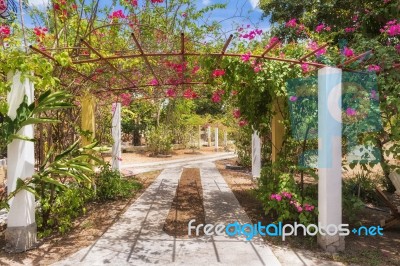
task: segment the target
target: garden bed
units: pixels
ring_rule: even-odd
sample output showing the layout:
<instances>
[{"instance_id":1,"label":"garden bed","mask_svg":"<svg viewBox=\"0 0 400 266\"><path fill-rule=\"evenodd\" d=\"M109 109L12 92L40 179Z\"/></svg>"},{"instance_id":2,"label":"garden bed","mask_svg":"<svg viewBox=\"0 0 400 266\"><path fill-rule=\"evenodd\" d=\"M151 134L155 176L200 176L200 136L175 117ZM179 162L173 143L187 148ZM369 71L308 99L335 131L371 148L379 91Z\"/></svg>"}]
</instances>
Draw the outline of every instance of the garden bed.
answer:
<instances>
[{"instance_id":1,"label":"garden bed","mask_svg":"<svg viewBox=\"0 0 400 266\"><path fill-rule=\"evenodd\" d=\"M197 220L191 225L195 226L199 224L205 224L205 215L203 203L203 194L199 168L184 168L172 203L171 208L165 222L163 229L169 235L181 238L188 238L188 222L193 219Z\"/></svg>"},{"instance_id":2,"label":"garden bed","mask_svg":"<svg viewBox=\"0 0 400 266\"><path fill-rule=\"evenodd\" d=\"M121 199L113 201L99 202L95 202L89 203L86 207L87 213L75 220L73 227L66 235L54 234L39 241L39 246L35 249L27 251L23 253L17 253L11 254L4 251L3 248L5 246L4 233L4 228L0 228L0 255L1 261L0 265L48 265L56 262L94 243L126 210L145 190L155 179L159 175L160 171L146 173L137 175L136 178L143 186L141 190L135 193L133 197L126 199Z\"/></svg>"},{"instance_id":3,"label":"garden bed","mask_svg":"<svg viewBox=\"0 0 400 266\"><path fill-rule=\"evenodd\" d=\"M318 247L316 237L305 237L301 236L293 237L288 237L284 243L281 239L276 237L266 237L265 240L274 245L281 246L288 246L292 248L311 252L313 256L335 261L339 261L350 264L365 265L400 265L400 253L399 249L400 231L400 226L384 230L384 236L356 236L352 234L346 237L346 250L338 254L331 255L323 251ZM217 162L217 166L220 172L253 223L260 221L264 224L271 223L272 217L265 214L261 202L257 199L253 190L256 186L252 179L251 175L236 170L225 169L226 164L235 165L235 159L223 160ZM362 225L369 226L374 226L379 225L379 221L388 216L388 213L368 208L364 208L359 215L358 220ZM350 224L350 227L359 225ZM344 217L345 222L348 217Z\"/></svg>"}]
</instances>

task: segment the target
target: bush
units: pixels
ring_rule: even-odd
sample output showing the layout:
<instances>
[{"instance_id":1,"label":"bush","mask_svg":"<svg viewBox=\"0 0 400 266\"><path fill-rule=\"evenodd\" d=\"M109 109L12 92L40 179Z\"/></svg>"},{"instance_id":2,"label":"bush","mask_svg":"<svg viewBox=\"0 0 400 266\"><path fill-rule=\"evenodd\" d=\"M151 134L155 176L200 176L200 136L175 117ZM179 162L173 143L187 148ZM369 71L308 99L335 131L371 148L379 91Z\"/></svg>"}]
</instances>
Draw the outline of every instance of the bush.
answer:
<instances>
[{"instance_id":1,"label":"bush","mask_svg":"<svg viewBox=\"0 0 400 266\"><path fill-rule=\"evenodd\" d=\"M154 156L161 154L165 155L169 154L172 148L172 136L169 130L164 126L160 126L153 129L148 133L147 138L147 144L150 151Z\"/></svg>"},{"instance_id":2,"label":"bush","mask_svg":"<svg viewBox=\"0 0 400 266\"><path fill-rule=\"evenodd\" d=\"M271 215L275 222L281 221L282 222L294 222L296 221L306 225L313 223L317 220L318 211L316 207L317 201L317 197L313 188L304 189L304 198L301 197L300 190L294 179L293 174L282 173L271 167L263 167L260 179L260 185L258 191L258 198L262 201L265 212Z\"/></svg>"},{"instance_id":3,"label":"bush","mask_svg":"<svg viewBox=\"0 0 400 266\"><path fill-rule=\"evenodd\" d=\"M75 182L68 187L64 189L57 187L53 191L53 193L48 193L44 194L44 197L40 198L40 206L36 213L36 219L40 232L39 237L49 236L55 230L62 234L68 231L71 227L74 219L80 215L85 213L86 210L84 206L87 201L93 199L95 190L79 186Z\"/></svg>"},{"instance_id":4,"label":"bush","mask_svg":"<svg viewBox=\"0 0 400 266\"><path fill-rule=\"evenodd\" d=\"M141 184L134 180L127 179L123 178L119 172L110 168L112 167L108 164L102 167L100 172L97 176L95 180L96 186L96 195L97 199L102 200L113 200L119 198L126 198L131 196L135 190L141 189Z\"/></svg>"}]
</instances>

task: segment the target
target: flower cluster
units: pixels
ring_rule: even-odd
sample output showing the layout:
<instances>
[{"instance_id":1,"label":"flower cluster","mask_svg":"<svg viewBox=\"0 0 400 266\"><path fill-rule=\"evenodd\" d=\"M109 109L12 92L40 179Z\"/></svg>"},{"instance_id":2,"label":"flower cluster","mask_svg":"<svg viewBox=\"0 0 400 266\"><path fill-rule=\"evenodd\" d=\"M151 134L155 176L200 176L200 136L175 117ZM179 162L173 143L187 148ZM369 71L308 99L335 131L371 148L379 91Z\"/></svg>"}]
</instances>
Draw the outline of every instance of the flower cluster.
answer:
<instances>
[{"instance_id":1,"label":"flower cluster","mask_svg":"<svg viewBox=\"0 0 400 266\"><path fill-rule=\"evenodd\" d=\"M294 199L292 194L284 191L284 192L279 193L275 194L271 194L270 199L273 200L280 202L283 200L285 200L289 201L289 204L293 206L297 211L297 212L302 213L300 212L306 211L310 212L314 210L315 208L316 207L310 204L306 203L303 204L303 205Z\"/></svg>"},{"instance_id":2,"label":"flower cluster","mask_svg":"<svg viewBox=\"0 0 400 266\"><path fill-rule=\"evenodd\" d=\"M149 85L156 86L158 85L158 80L155 78L153 78L149 83Z\"/></svg>"},{"instance_id":3,"label":"flower cluster","mask_svg":"<svg viewBox=\"0 0 400 266\"><path fill-rule=\"evenodd\" d=\"M158 3L163 3L163 0L151 0L151 1L153 4Z\"/></svg>"},{"instance_id":4,"label":"flower cluster","mask_svg":"<svg viewBox=\"0 0 400 266\"><path fill-rule=\"evenodd\" d=\"M382 69L381 68L379 65L375 65L373 64L368 66L368 71L373 72L378 72Z\"/></svg>"},{"instance_id":5,"label":"flower cluster","mask_svg":"<svg viewBox=\"0 0 400 266\"><path fill-rule=\"evenodd\" d=\"M248 124L247 120L240 120L238 124L240 127L246 126Z\"/></svg>"},{"instance_id":6,"label":"flower cluster","mask_svg":"<svg viewBox=\"0 0 400 266\"><path fill-rule=\"evenodd\" d=\"M285 27L290 28L295 28L297 25L297 19L295 18L293 19L292 19L285 23Z\"/></svg>"},{"instance_id":7,"label":"flower cluster","mask_svg":"<svg viewBox=\"0 0 400 266\"><path fill-rule=\"evenodd\" d=\"M233 110L233 117L236 119L240 118L241 114L240 109L237 108Z\"/></svg>"},{"instance_id":8,"label":"flower cluster","mask_svg":"<svg viewBox=\"0 0 400 266\"><path fill-rule=\"evenodd\" d=\"M347 57L351 57L354 56L354 51L351 49L347 47L344 47L343 51L343 55Z\"/></svg>"},{"instance_id":9,"label":"flower cluster","mask_svg":"<svg viewBox=\"0 0 400 266\"><path fill-rule=\"evenodd\" d=\"M218 90L214 92L211 99L212 99L213 102L218 103L221 101L222 97L222 95L226 92L223 90Z\"/></svg>"},{"instance_id":10,"label":"flower cluster","mask_svg":"<svg viewBox=\"0 0 400 266\"><path fill-rule=\"evenodd\" d=\"M38 42L42 42L44 40L46 33L47 35L48 29L45 27L36 27L33 29L33 33L36 35L37 39Z\"/></svg>"},{"instance_id":11,"label":"flower cluster","mask_svg":"<svg viewBox=\"0 0 400 266\"><path fill-rule=\"evenodd\" d=\"M132 100L132 95L128 93L122 93L121 95L120 93L121 102L122 106L129 106Z\"/></svg>"},{"instance_id":12,"label":"flower cluster","mask_svg":"<svg viewBox=\"0 0 400 266\"><path fill-rule=\"evenodd\" d=\"M322 23L318 25L315 30L318 34L319 33L323 31L329 31L327 32L331 31L331 27L329 26L327 26L323 23Z\"/></svg>"},{"instance_id":13,"label":"flower cluster","mask_svg":"<svg viewBox=\"0 0 400 266\"><path fill-rule=\"evenodd\" d=\"M267 49L272 46L276 44L277 45L281 44L280 43L280 39L277 37L275 36L271 38L268 44L265 48L266 49Z\"/></svg>"},{"instance_id":14,"label":"flower cluster","mask_svg":"<svg viewBox=\"0 0 400 266\"><path fill-rule=\"evenodd\" d=\"M213 77L219 77L224 75L225 74L225 70L221 69L215 69L213 72Z\"/></svg>"},{"instance_id":15,"label":"flower cluster","mask_svg":"<svg viewBox=\"0 0 400 266\"><path fill-rule=\"evenodd\" d=\"M123 13L123 11L122 10L118 10L113 12L112 12L110 16L109 14L109 18L113 20L123 19L127 18Z\"/></svg>"},{"instance_id":16,"label":"flower cluster","mask_svg":"<svg viewBox=\"0 0 400 266\"><path fill-rule=\"evenodd\" d=\"M309 65L307 63L303 63L302 65L301 63L301 68L303 72L304 73L305 73L309 71Z\"/></svg>"},{"instance_id":17,"label":"flower cluster","mask_svg":"<svg viewBox=\"0 0 400 266\"><path fill-rule=\"evenodd\" d=\"M1 39L8 38L10 35L10 27L7 25L4 25L0 26L0 37Z\"/></svg>"},{"instance_id":18,"label":"flower cluster","mask_svg":"<svg viewBox=\"0 0 400 266\"><path fill-rule=\"evenodd\" d=\"M195 92L190 88L188 89L186 89L183 94L183 97L187 99L194 99L198 97L197 93Z\"/></svg>"},{"instance_id":19,"label":"flower cluster","mask_svg":"<svg viewBox=\"0 0 400 266\"><path fill-rule=\"evenodd\" d=\"M258 35L260 35L264 32L260 29L249 30L247 33L243 27L240 27L238 30L238 32L242 32L239 35L239 37L244 39L253 40ZM247 28L250 28L250 25L247 25Z\"/></svg>"},{"instance_id":20,"label":"flower cluster","mask_svg":"<svg viewBox=\"0 0 400 266\"><path fill-rule=\"evenodd\" d=\"M394 37L395 36L400 35L400 21L399 23L396 19L388 22L386 24L384 27L385 28L380 29L381 33L387 33L390 37Z\"/></svg>"},{"instance_id":21,"label":"flower cluster","mask_svg":"<svg viewBox=\"0 0 400 266\"><path fill-rule=\"evenodd\" d=\"M166 96L170 98L175 98L176 96L176 90L174 88L170 88L166 90Z\"/></svg>"},{"instance_id":22,"label":"flower cluster","mask_svg":"<svg viewBox=\"0 0 400 266\"><path fill-rule=\"evenodd\" d=\"M180 64L179 63L175 63L167 61L166 64L167 67L171 68L178 73L181 73L185 71L187 67L187 62L184 62Z\"/></svg>"},{"instance_id":23,"label":"flower cluster","mask_svg":"<svg viewBox=\"0 0 400 266\"><path fill-rule=\"evenodd\" d=\"M355 109L350 107L349 106L346 110L346 114L349 116L355 116L357 113Z\"/></svg>"},{"instance_id":24,"label":"flower cluster","mask_svg":"<svg viewBox=\"0 0 400 266\"><path fill-rule=\"evenodd\" d=\"M242 55L241 54L241 59L244 63L245 62L249 61L251 56L251 52L248 52Z\"/></svg>"},{"instance_id":25,"label":"flower cluster","mask_svg":"<svg viewBox=\"0 0 400 266\"><path fill-rule=\"evenodd\" d=\"M252 63L251 62L254 72L256 73L260 72L262 69L262 64L257 62L257 60L253 60Z\"/></svg>"},{"instance_id":26,"label":"flower cluster","mask_svg":"<svg viewBox=\"0 0 400 266\"><path fill-rule=\"evenodd\" d=\"M318 42L312 41L308 44L308 49L313 50L315 50L319 48L318 44L316 43ZM319 50L314 54L318 57L325 54L327 49L323 48Z\"/></svg>"}]
</instances>

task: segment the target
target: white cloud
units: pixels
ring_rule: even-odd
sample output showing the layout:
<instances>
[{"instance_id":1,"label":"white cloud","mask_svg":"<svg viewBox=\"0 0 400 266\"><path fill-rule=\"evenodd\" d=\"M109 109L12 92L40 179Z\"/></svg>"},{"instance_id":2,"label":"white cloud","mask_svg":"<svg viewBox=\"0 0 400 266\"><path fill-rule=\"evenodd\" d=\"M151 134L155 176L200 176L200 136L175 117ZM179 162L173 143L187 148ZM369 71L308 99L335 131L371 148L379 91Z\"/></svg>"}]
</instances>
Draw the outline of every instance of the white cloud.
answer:
<instances>
[{"instance_id":1,"label":"white cloud","mask_svg":"<svg viewBox=\"0 0 400 266\"><path fill-rule=\"evenodd\" d=\"M250 3L253 9L256 9L257 8L259 4L259 0L249 0Z\"/></svg>"},{"instance_id":2,"label":"white cloud","mask_svg":"<svg viewBox=\"0 0 400 266\"><path fill-rule=\"evenodd\" d=\"M202 4L207 6L208 5L211 3L211 0L202 0Z\"/></svg>"}]
</instances>

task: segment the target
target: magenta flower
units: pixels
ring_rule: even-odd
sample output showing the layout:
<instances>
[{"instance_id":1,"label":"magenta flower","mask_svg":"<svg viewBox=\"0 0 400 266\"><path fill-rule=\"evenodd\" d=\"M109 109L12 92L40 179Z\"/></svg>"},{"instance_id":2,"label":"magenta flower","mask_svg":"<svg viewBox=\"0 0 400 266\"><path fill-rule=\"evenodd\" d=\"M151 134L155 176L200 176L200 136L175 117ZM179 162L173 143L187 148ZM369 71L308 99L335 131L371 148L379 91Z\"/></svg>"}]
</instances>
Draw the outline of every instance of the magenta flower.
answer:
<instances>
[{"instance_id":1,"label":"magenta flower","mask_svg":"<svg viewBox=\"0 0 400 266\"><path fill-rule=\"evenodd\" d=\"M213 72L213 77L219 77L224 75L225 74L225 70L221 69L215 69Z\"/></svg>"},{"instance_id":2,"label":"magenta flower","mask_svg":"<svg viewBox=\"0 0 400 266\"><path fill-rule=\"evenodd\" d=\"M288 192L282 192L281 195L286 198L289 199L293 198L292 197L292 194Z\"/></svg>"},{"instance_id":3,"label":"magenta flower","mask_svg":"<svg viewBox=\"0 0 400 266\"><path fill-rule=\"evenodd\" d=\"M234 108L233 113L234 118L238 119L241 115L240 109L235 109Z\"/></svg>"},{"instance_id":4,"label":"magenta flower","mask_svg":"<svg viewBox=\"0 0 400 266\"><path fill-rule=\"evenodd\" d=\"M176 93L175 89L171 88L170 88L166 90L166 96L172 98L176 97Z\"/></svg>"},{"instance_id":5,"label":"magenta flower","mask_svg":"<svg viewBox=\"0 0 400 266\"><path fill-rule=\"evenodd\" d=\"M253 68L255 73L257 73L261 71L262 69L262 65L260 64L256 64Z\"/></svg>"},{"instance_id":6,"label":"magenta flower","mask_svg":"<svg viewBox=\"0 0 400 266\"><path fill-rule=\"evenodd\" d=\"M304 73L309 71L308 67L310 66L306 63L305 63L301 64L302 71L304 72Z\"/></svg>"},{"instance_id":7,"label":"magenta flower","mask_svg":"<svg viewBox=\"0 0 400 266\"><path fill-rule=\"evenodd\" d=\"M299 213L303 211L303 209L300 205L299 207L298 205L297 210Z\"/></svg>"},{"instance_id":8,"label":"magenta flower","mask_svg":"<svg viewBox=\"0 0 400 266\"><path fill-rule=\"evenodd\" d=\"M293 19L292 19L287 22L286 21L285 27L292 28L296 27L297 25L297 19L295 18Z\"/></svg>"},{"instance_id":9,"label":"magenta flower","mask_svg":"<svg viewBox=\"0 0 400 266\"><path fill-rule=\"evenodd\" d=\"M323 23L321 24L320 24L316 27L315 31L318 33L319 33L324 30L325 26Z\"/></svg>"},{"instance_id":10,"label":"magenta flower","mask_svg":"<svg viewBox=\"0 0 400 266\"><path fill-rule=\"evenodd\" d=\"M346 114L349 116L355 116L356 114L356 110L354 108L348 107L346 110Z\"/></svg>"},{"instance_id":11,"label":"magenta flower","mask_svg":"<svg viewBox=\"0 0 400 266\"><path fill-rule=\"evenodd\" d=\"M345 47L344 46L343 54L347 57L352 57L354 55L354 51L352 49Z\"/></svg>"},{"instance_id":12,"label":"magenta flower","mask_svg":"<svg viewBox=\"0 0 400 266\"><path fill-rule=\"evenodd\" d=\"M157 86L158 84L158 83L157 79L153 78L149 83L149 85Z\"/></svg>"},{"instance_id":13,"label":"magenta flower","mask_svg":"<svg viewBox=\"0 0 400 266\"><path fill-rule=\"evenodd\" d=\"M293 102L297 101L298 97L296 96L290 96L289 99L292 103Z\"/></svg>"},{"instance_id":14,"label":"magenta flower","mask_svg":"<svg viewBox=\"0 0 400 266\"><path fill-rule=\"evenodd\" d=\"M241 120L241 122L240 120L238 124L241 128L242 127L248 124L249 123L245 120Z\"/></svg>"},{"instance_id":15,"label":"magenta flower","mask_svg":"<svg viewBox=\"0 0 400 266\"><path fill-rule=\"evenodd\" d=\"M346 28L345 29L346 34L347 33L351 33L355 31L357 29L353 27L348 27Z\"/></svg>"},{"instance_id":16,"label":"magenta flower","mask_svg":"<svg viewBox=\"0 0 400 266\"><path fill-rule=\"evenodd\" d=\"M183 97L187 99L193 99L197 98L197 94L190 88L188 89L186 89L183 94Z\"/></svg>"},{"instance_id":17,"label":"magenta flower","mask_svg":"<svg viewBox=\"0 0 400 266\"><path fill-rule=\"evenodd\" d=\"M379 72L381 69L382 68L378 65L376 65L372 64L374 65L369 65L368 67L368 71L373 72Z\"/></svg>"},{"instance_id":18,"label":"magenta flower","mask_svg":"<svg viewBox=\"0 0 400 266\"><path fill-rule=\"evenodd\" d=\"M131 96L132 96L131 94L127 93L122 93L121 95L120 93L121 103L124 106L129 106L132 100Z\"/></svg>"},{"instance_id":19,"label":"magenta flower","mask_svg":"<svg viewBox=\"0 0 400 266\"><path fill-rule=\"evenodd\" d=\"M241 60L244 62L246 62L250 60L251 52L247 52L246 54L241 55Z\"/></svg>"},{"instance_id":20,"label":"magenta flower","mask_svg":"<svg viewBox=\"0 0 400 266\"><path fill-rule=\"evenodd\" d=\"M200 66L196 65L195 65L192 70L192 73L195 74L200 70Z\"/></svg>"},{"instance_id":21,"label":"magenta flower","mask_svg":"<svg viewBox=\"0 0 400 266\"><path fill-rule=\"evenodd\" d=\"M113 14L109 15L110 20L111 19L123 19L127 17L124 15L122 10L118 10L113 12L111 13Z\"/></svg>"},{"instance_id":22,"label":"magenta flower","mask_svg":"<svg viewBox=\"0 0 400 266\"><path fill-rule=\"evenodd\" d=\"M398 54L399 52L400 54L400 44L397 44L395 47L395 48Z\"/></svg>"}]
</instances>

